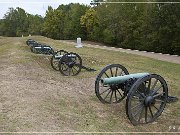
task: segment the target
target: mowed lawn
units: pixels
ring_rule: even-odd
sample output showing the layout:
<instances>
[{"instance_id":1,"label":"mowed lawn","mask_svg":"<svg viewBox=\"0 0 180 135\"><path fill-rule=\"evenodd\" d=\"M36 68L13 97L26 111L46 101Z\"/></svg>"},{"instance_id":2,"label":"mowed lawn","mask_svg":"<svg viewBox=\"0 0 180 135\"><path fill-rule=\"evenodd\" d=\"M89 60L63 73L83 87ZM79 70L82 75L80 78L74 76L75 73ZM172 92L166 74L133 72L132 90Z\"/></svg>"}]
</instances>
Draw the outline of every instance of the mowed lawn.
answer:
<instances>
[{"instance_id":1,"label":"mowed lawn","mask_svg":"<svg viewBox=\"0 0 180 135\"><path fill-rule=\"evenodd\" d=\"M133 126L130 122L126 115L125 108L125 98L121 103L110 105L101 103L95 95L94 84L96 77L102 68L109 64L121 64L127 68L130 73L143 72L155 73L161 75L167 82L169 90L169 95L180 97L180 64L176 64L162 61L140 56L114 51L84 47L78 49L74 47L74 45L40 36L32 36L31 38L41 43L49 45L55 49L53 50L64 50L78 53L81 57L83 61L83 65L96 69L96 72L88 72L84 70L77 76L69 77L64 77L57 71L55 71L51 68L50 61L51 56L37 54L33 54L25 42L29 37L0 37L0 131L3 132L163 132L180 131L180 101L171 104L167 104L165 109L159 118L155 122L145 125ZM175 126L176 130L172 130L173 126Z\"/></svg>"}]
</instances>

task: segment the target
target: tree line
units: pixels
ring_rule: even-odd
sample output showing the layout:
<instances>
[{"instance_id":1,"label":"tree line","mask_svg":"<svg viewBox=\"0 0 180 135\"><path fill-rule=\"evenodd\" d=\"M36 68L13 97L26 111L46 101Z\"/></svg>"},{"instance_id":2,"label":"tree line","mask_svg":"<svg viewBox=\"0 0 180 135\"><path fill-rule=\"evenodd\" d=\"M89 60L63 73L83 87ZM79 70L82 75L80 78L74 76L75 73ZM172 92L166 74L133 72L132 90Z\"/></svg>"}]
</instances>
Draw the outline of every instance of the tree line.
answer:
<instances>
[{"instance_id":1,"label":"tree line","mask_svg":"<svg viewBox=\"0 0 180 135\"><path fill-rule=\"evenodd\" d=\"M18 36L32 34L40 35L41 33L42 25L44 22L44 18L42 16L38 15L33 15L26 13L24 9L17 7L19 8L13 9L15 8L9 8L9 9L5 15L4 14L4 19L1 19L0 22L0 35L7 36Z\"/></svg>"},{"instance_id":2,"label":"tree line","mask_svg":"<svg viewBox=\"0 0 180 135\"><path fill-rule=\"evenodd\" d=\"M143 4L131 3L127 4L107 3L93 3L93 1L91 6L84 5L76 3L76 4L71 3L67 5L60 5L56 10L49 6L44 17L37 15L33 15L26 13L24 9L18 8L14 9L10 8L6 14L4 15L4 19L0 19L0 35L8 36L35 35L41 35L49 37L55 39L75 39L80 36L84 40L96 41L99 42L104 43L110 46L133 49L150 51L180 55L180 4L166 3ZM162 0L154 0L160 2Z\"/></svg>"}]
</instances>

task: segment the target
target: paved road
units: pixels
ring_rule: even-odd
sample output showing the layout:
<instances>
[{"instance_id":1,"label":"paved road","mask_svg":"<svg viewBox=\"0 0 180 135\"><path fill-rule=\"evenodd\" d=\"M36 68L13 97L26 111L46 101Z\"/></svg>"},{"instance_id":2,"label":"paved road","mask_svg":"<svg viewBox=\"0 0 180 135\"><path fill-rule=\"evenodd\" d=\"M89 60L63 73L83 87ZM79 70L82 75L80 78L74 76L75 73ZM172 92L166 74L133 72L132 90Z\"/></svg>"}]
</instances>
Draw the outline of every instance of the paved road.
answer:
<instances>
[{"instance_id":1,"label":"paved road","mask_svg":"<svg viewBox=\"0 0 180 135\"><path fill-rule=\"evenodd\" d=\"M85 46L90 47L103 49L117 51L128 53L133 54L144 56L160 60L165 61L171 62L174 63L180 64L180 57L176 55L163 54L159 53L150 52L142 51L134 50L126 49L111 47L104 46L92 43L90 43L82 42L82 45ZM65 43L70 43L75 45L76 43L72 41L61 41Z\"/></svg>"}]
</instances>

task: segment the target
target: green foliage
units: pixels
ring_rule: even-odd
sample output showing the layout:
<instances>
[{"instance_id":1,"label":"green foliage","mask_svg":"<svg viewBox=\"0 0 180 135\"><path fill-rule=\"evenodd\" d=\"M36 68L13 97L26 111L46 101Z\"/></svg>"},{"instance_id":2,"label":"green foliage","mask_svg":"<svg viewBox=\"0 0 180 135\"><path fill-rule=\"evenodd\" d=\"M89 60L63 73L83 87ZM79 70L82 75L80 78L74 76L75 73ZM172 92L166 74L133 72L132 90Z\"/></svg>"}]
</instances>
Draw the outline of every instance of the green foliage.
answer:
<instances>
[{"instance_id":1,"label":"green foliage","mask_svg":"<svg viewBox=\"0 0 180 135\"><path fill-rule=\"evenodd\" d=\"M28 29L28 33L32 35L40 35L41 34L42 26L44 20L42 16L36 15L35 16L30 14L28 14L28 21L29 25Z\"/></svg>"},{"instance_id":2,"label":"green foliage","mask_svg":"<svg viewBox=\"0 0 180 135\"><path fill-rule=\"evenodd\" d=\"M95 40L101 42L115 46L126 48L142 50L158 52L174 54L180 55L180 49L179 51L180 46L179 42L180 26L179 21L180 23L180 14L179 16L180 8L180 4L173 4L169 3L163 4L134 4L136 3L128 4L108 4L104 3L97 6L96 5L93 9L96 14L98 25L94 24L95 25L87 25L88 24L87 20L91 17L87 18L88 14L82 16L83 25L86 24L86 29L89 39ZM102 35L100 39L98 35ZM96 27L96 30L92 29ZM101 32L98 34L96 33Z\"/></svg>"},{"instance_id":3,"label":"green foliage","mask_svg":"<svg viewBox=\"0 0 180 135\"><path fill-rule=\"evenodd\" d=\"M1 33L6 36L20 36L24 35L26 36L30 34L41 34L41 27L43 19L41 16L35 15L36 16L28 14L27 14L24 9L18 7L15 9L11 8L10 7L8 11L4 16L4 18L2 23L0 27L3 27L3 29Z\"/></svg>"},{"instance_id":4,"label":"green foliage","mask_svg":"<svg viewBox=\"0 0 180 135\"><path fill-rule=\"evenodd\" d=\"M28 25L27 20L27 16L26 12L22 9L21 8L17 8L15 9L11 8L10 7L9 12L6 13L4 17L5 18L4 20L4 24L6 29L5 30L5 35L10 36L20 36L24 34L27 34L27 29Z\"/></svg>"},{"instance_id":5,"label":"green foliage","mask_svg":"<svg viewBox=\"0 0 180 135\"><path fill-rule=\"evenodd\" d=\"M115 39L113 35L110 30L106 29L103 31L103 40L104 38L103 42L108 44L112 44L113 43Z\"/></svg>"},{"instance_id":6,"label":"green foliage","mask_svg":"<svg viewBox=\"0 0 180 135\"><path fill-rule=\"evenodd\" d=\"M63 33L64 20L63 19L65 15L64 15L63 11L58 9L56 10L55 10L50 7L48 7L48 11L46 11L46 15L43 27L43 31L47 37L50 37L56 39L63 39L64 34Z\"/></svg>"},{"instance_id":7,"label":"green foliage","mask_svg":"<svg viewBox=\"0 0 180 135\"><path fill-rule=\"evenodd\" d=\"M0 36L3 36L5 32L4 20L2 19L0 19Z\"/></svg>"},{"instance_id":8,"label":"green foliage","mask_svg":"<svg viewBox=\"0 0 180 135\"><path fill-rule=\"evenodd\" d=\"M80 37L84 40L89 40L101 42L110 45L118 47L142 50L150 51L180 55L180 4L167 3L155 4L157 3L145 4L138 4L136 3L124 4L93 3L96 2L102 2L102 0L92 0L91 5L93 6L90 7L76 3L76 4L71 3L67 5L61 5L56 9L51 8L53 7L48 7L45 18L37 15L31 15L25 12L23 9L19 8L13 9L11 7L5 15L3 20L0 20L0 35L13 36L18 36L31 34L34 35L43 35L51 38L58 39L69 39L71 40ZM162 0L154 0L154 2L162 2ZM123 0L125 1L130 2L127 0Z\"/></svg>"},{"instance_id":9,"label":"green foliage","mask_svg":"<svg viewBox=\"0 0 180 135\"><path fill-rule=\"evenodd\" d=\"M93 30L93 27L97 25L98 25L97 15L96 11L92 8L90 8L90 10L89 8L83 16L81 16L80 22L83 28L84 27L85 27L88 34L91 34Z\"/></svg>"},{"instance_id":10,"label":"green foliage","mask_svg":"<svg viewBox=\"0 0 180 135\"><path fill-rule=\"evenodd\" d=\"M88 35L88 39L95 41L102 42L104 37L103 36L102 30L103 32L103 30L104 29L98 26L94 26L92 32Z\"/></svg>"},{"instance_id":11,"label":"green foliage","mask_svg":"<svg viewBox=\"0 0 180 135\"><path fill-rule=\"evenodd\" d=\"M178 46L180 46L179 41L180 26L179 28L180 17L179 15L180 9L180 5L178 4L158 4L154 5L151 8L147 9L147 13L146 16L147 20L142 23L147 24L146 27L143 28L146 32L144 35L142 39L144 43L145 41L147 42L142 44L148 48L145 49L152 51L165 53L176 54L180 55L180 51Z\"/></svg>"},{"instance_id":12,"label":"green foliage","mask_svg":"<svg viewBox=\"0 0 180 135\"><path fill-rule=\"evenodd\" d=\"M47 12L46 11L45 23L44 21L43 31L46 36L56 39L76 39L77 37L86 38L86 34L80 24L80 17L85 14L85 12L87 8L86 6L78 4L72 4L72 3L68 5L61 5L56 9L49 8Z\"/></svg>"}]
</instances>

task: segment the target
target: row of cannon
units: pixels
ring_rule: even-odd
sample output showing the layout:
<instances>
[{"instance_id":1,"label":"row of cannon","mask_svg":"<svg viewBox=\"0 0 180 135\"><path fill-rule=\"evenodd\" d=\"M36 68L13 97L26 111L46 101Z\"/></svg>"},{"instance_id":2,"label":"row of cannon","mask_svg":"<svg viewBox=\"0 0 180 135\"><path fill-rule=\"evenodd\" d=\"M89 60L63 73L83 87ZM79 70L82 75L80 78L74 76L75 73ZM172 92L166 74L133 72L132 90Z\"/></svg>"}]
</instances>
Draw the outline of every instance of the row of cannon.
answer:
<instances>
[{"instance_id":1,"label":"row of cannon","mask_svg":"<svg viewBox=\"0 0 180 135\"><path fill-rule=\"evenodd\" d=\"M27 45L30 46L30 50L34 53L40 54L53 55L54 53L54 51L52 47L51 46L40 43L39 43L36 41L32 39L28 39L26 42Z\"/></svg>"},{"instance_id":2,"label":"row of cannon","mask_svg":"<svg viewBox=\"0 0 180 135\"><path fill-rule=\"evenodd\" d=\"M89 67L84 66L82 63L82 58L76 53L72 52L68 52L64 50L54 51L54 49L50 46L39 43L34 40L30 39L29 38L26 42L27 45L30 46L31 51L34 53L49 55L53 55L52 56L50 60L50 63L53 69L57 71L60 71L61 74L65 76L75 76L79 74L82 69L84 69L88 71L96 71L96 70Z\"/></svg>"},{"instance_id":3,"label":"row of cannon","mask_svg":"<svg viewBox=\"0 0 180 135\"><path fill-rule=\"evenodd\" d=\"M133 125L136 125L150 123L156 120L160 116L164 109L167 103L175 102L179 99L173 96L169 96L168 91L168 87L166 82L163 77L157 74L145 73L141 73L129 74L128 70L123 66L119 64L110 64L103 68L98 74L95 81L95 92L97 97L102 103L109 104L117 103L121 102L126 97L126 104L125 106L126 110L126 114L128 118ZM89 71L95 71L94 69L88 68L82 65L82 59L78 54L74 53L69 53L63 50L58 51L54 52L50 46L36 46L36 43L32 40L25 42L30 46L32 51L36 53L51 54L52 56L51 61L51 65L54 70L59 70L63 75L68 76L73 76L78 75L82 68L83 68ZM35 46L32 45L35 44Z\"/></svg>"}]
</instances>

